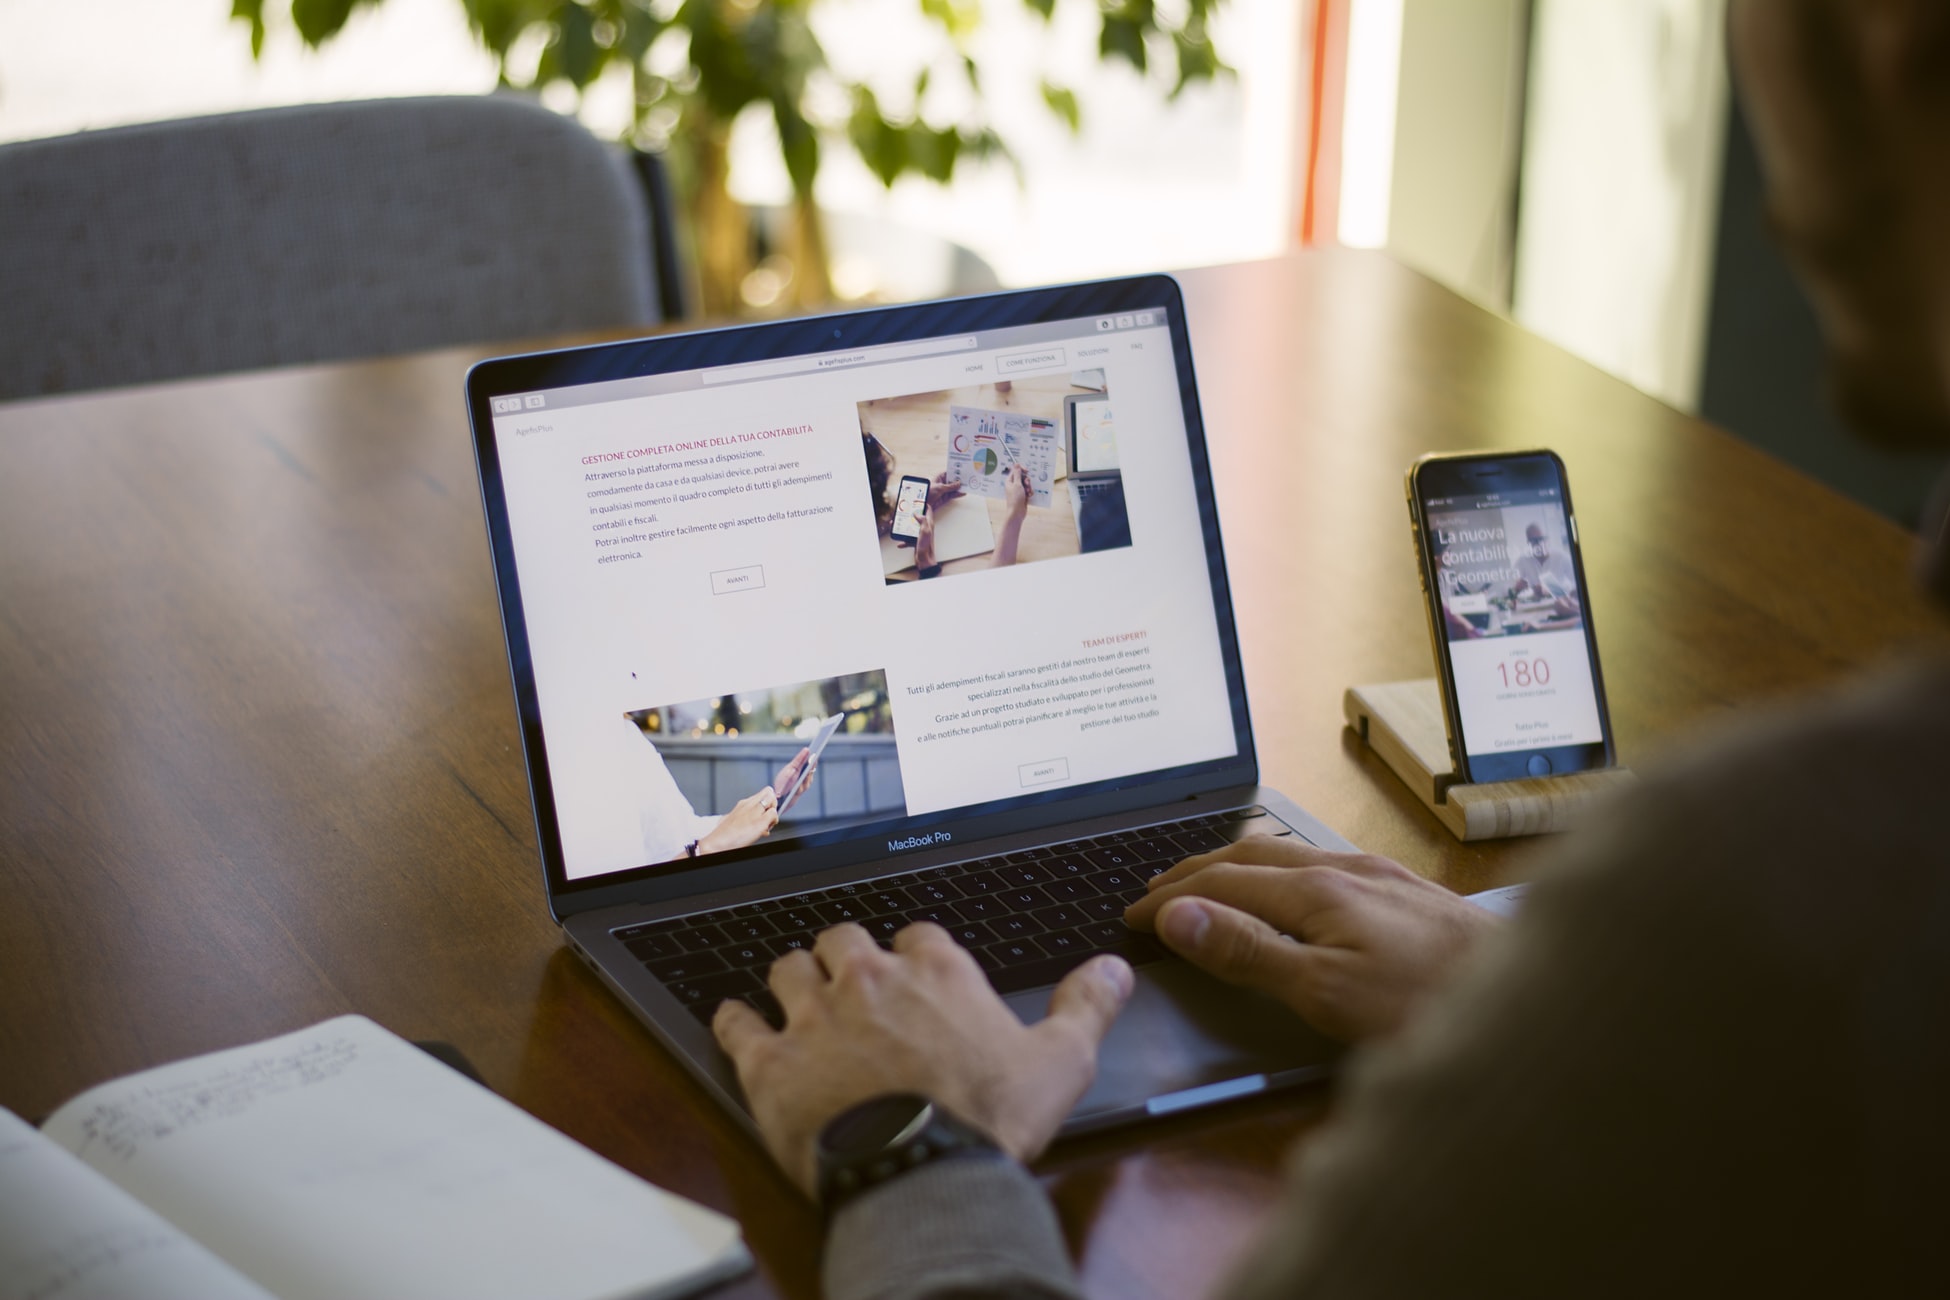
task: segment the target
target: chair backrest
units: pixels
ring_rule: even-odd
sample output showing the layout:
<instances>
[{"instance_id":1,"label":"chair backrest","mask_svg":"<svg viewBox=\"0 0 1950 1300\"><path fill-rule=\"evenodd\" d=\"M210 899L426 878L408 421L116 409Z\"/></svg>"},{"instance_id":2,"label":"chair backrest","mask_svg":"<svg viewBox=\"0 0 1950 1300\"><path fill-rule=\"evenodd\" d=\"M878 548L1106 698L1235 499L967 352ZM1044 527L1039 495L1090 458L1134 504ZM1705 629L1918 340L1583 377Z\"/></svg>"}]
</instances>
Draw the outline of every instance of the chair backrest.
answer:
<instances>
[{"instance_id":1,"label":"chair backrest","mask_svg":"<svg viewBox=\"0 0 1950 1300\"><path fill-rule=\"evenodd\" d=\"M135 126L0 146L0 400L205 373L653 323L661 318L656 256L645 188L628 159L575 122L513 95L385 100L272 109Z\"/></svg>"}]
</instances>

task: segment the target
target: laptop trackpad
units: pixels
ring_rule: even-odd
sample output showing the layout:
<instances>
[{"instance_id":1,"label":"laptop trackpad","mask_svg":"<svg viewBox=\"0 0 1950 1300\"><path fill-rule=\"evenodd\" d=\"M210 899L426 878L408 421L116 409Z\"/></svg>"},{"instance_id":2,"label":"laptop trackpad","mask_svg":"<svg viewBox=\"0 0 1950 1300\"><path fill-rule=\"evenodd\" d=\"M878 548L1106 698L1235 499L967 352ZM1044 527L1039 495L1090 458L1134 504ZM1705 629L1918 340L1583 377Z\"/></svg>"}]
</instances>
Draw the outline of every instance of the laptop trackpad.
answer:
<instances>
[{"instance_id":1,"label":"laptop trackpad","mask_svg":"<svg viewBox=\"0 0 1950 1300\"><path fill-rule=\"evenodd\" d=\"M1275 1085L1295 1081L1294 1071L1325 1072L1345 1049L1312 1029L1286 1007L1262 995L1223 984L1180 960L1170 959L1139 966L1133 995L1101 1047L1097 1078L1063 1128L1068 1133L1144 1112L1149 1102L1160 1113L1257 1091L1255 1077L1262 1076ZM1008 1003L1027 1024L1047 1014L1048 988L1009 996Z\"/></svg>"}]
</instances>

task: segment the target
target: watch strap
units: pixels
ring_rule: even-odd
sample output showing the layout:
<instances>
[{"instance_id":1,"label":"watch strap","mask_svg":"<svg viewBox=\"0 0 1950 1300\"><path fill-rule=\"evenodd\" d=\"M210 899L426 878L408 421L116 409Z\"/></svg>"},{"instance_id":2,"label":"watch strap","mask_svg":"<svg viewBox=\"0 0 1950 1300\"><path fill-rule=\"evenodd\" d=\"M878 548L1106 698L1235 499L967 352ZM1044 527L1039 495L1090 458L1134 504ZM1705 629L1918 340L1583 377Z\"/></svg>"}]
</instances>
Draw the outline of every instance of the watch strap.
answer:
<instances>
[{"instance_id":1,"label":"watch strap","mask_svg":"<svg viewBox=\"0 0 1950 1300\"><path fill-rule=\"evenodd\" d=\"M857 1196L925 1165L951 1159L974 1157L1000 1158L1003 1154L991 1137L932 1102L927 1102L930 1112L924 1123L900 1140L877 1150L853 1153L833 1153L821 1150L818 1172L818 1197L823 1210L828 1217ZM882 1103L888 1098L877 1098L861 1104L866 1107Z\"/></svg>"}]
</instances>

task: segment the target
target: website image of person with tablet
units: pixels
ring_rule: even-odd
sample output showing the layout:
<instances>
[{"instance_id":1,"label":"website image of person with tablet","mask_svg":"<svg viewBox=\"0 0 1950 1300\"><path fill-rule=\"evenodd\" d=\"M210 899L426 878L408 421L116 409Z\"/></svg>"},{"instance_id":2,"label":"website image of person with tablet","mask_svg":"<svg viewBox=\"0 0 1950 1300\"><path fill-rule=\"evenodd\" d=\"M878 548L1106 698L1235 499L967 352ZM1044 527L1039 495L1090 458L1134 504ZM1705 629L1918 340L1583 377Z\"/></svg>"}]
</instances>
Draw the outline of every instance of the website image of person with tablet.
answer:
<instances>
[{"instance_id":1,"label":"website image of person with tablet","mask_svg":"<svg viewBox=\"0 0 1950 1300\"><path fill-rule=\"evenodd\" d=\"M646 863L673 862L741 848L780 832L798 834L904 814L905 808L885 675L876 670L628 711L620 721L616 761L624 766ZM823 761L835 764L835 780L815 780Z\"/></svg>"}]
</instances>

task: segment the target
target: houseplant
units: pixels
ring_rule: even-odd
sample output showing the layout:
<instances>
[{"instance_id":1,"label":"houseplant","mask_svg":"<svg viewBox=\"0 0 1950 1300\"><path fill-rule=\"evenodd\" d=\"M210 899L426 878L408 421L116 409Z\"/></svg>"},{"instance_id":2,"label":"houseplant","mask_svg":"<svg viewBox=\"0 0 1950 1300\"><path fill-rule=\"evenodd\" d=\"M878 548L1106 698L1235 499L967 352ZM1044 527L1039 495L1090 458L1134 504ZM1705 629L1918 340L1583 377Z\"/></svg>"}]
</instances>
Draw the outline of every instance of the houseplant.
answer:
<instances>
[{"instance_id":1,"label":"houseplant","mask_svg":"<svg viewBox=\"0 0 1950 1300\"><path fill-rule=\"evenodd\" d=\"M812 29L812 11L825 0L457 0L479 40L497 58L502 85L532 92L560 81L580 95L614 67L627 67L632 89L630 144L663 152L689 213L703 310L709 315L735 311L754 248L750 216L728 193L730 132L738 116L757 105L773 119L793 193L787 306L814 306L831 297L825 244L813 190L824 146L844 142L887 187L910 173L946 184L963 162L1013 157L983 113L981 70L969 44L981 21L981 0L913 0L941 35L940 54L912 72L913 104L904 111L887 107L867 84L834 73ZM1217 0L1021 0L1048 25L1058 4L1096 4L1099 57L1126 64L1175 99L1188 85L1231 73L1214 50L1208 28ZM286 10L303 43L314 49L337 35L356 8L380 6L382 0L233 0L232 17L250 26L254 57L262 52L268 9ZM924 111L931 87L944 75L964 79L970 111L959 119L936 121ZM1076 132L1082 111L1072 90L1045 80L1041 87L1044 103Z\"/></svg>"}]
</instances>

